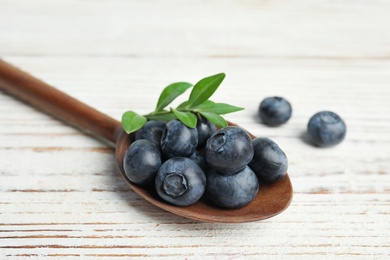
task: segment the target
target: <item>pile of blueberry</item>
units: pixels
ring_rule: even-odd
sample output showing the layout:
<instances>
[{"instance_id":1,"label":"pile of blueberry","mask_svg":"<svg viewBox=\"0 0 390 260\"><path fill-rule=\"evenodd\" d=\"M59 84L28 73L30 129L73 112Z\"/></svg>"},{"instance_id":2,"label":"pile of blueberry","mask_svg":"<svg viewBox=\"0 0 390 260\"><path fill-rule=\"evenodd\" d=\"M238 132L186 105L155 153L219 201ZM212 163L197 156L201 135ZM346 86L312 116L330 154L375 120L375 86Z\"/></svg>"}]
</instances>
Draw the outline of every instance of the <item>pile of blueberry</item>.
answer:
<instances>
[{"instance_id":1,"label":"pile of blueberry","mask_svg":"<svg viewBox=\"0 0 390 260\"><path fill-rule=\"evenodd\" d=\"M196 202L205 194L212 202L221 207L228 208L239 208L246 205L255 198L259 189L259 181L266 184L275 182L284 176L287 171L287 157L275 142L267 138L257 138L253 140L247 132L237 126L229 126L218 130L216 126L201 116L198 121L196 128L189 128L176 118L166 123L159 121L148 121L141 129L136 132L135 140L127 149L124 160L124 170L129 180L136 184L144 186L154 186L159 196L164 200L174 205L181 206L187 206Z\"/></svg>"}]
</instances>

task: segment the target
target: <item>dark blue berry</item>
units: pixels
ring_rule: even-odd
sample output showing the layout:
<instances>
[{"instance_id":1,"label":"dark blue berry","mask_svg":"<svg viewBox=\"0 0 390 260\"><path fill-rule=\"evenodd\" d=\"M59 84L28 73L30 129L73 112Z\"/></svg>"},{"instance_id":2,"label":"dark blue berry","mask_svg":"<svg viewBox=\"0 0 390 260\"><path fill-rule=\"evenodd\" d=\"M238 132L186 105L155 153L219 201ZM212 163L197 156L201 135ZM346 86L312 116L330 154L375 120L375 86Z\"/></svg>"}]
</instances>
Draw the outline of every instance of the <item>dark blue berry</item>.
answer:
<instances>
[{"instance_id":1,"label":"dark blue berry","mask_svg":"<svg viewBox=\"0 0 390 260\"><path fill-rule=\"evenodd\" d=\"M217 171L223 174L233 174L243 169L251 160L254 154L252 140L248 133L239 127L228 126L219 130L208 139L205 149L205 158L208 165Z\"/></svg>"},{"instance_id":2,"label":"dark blue berry","mask_svg":"<svg viewBox=\"0 0 390 260\"><path fill-rule=\"evenodd\" d=\"M159 146L151 141L147 140L140 139L135 141L127 148L124 159L123 163L123 167L126 175L129 179L132 182L139 185L144 185L142 186L153 184L156 175L158 170L162 163L161 159L161 155Z\"/></svg>"},{"instance_id":3,"label":"dark blue berry","mask_svg":"<svg viewBox=\"0 0 390 260\"><path fill-rule=\"evenodd\" d=\"M194 153L197 147L198 143L198 136L196 128L189 128L180 121L175 119L168 122L161 138L161 149L163 154L166 158L181 157L185 157L189 156Z\"/></svg>"},{"instance_id":4,"label":"dark blue berry","mask_svg":"<svg viewBox=\"0 0 390 260\"><path fill-rule=\"evenodd\" d=\"M211 122L205 118L201 116L198 119L196 129L197 127L198 137L198 147L203 147L208 139L212 134L216 132L216 125Z\"/></svg>"},{"instance_id":5,"label":"dark blue berry","mask_svg":"<svg viewBox=\"0 0 390 260\"><path fill-rule=\"evenodd\" d=\"M142 139L146 139L154 142L159 145L163 131L165 130L166 123L161 121L158 121L152 120L147 122L146 122L144 126L136 132L135 137L136 140Z\"/></svg>"},{"instance_id":6,"label":"dark blue berry","mask_svg":"<svg viewBox=\"0 0 390 260\"><path fill-rule=\"evenodd\" d=\"M229 175L222 175L215 171L211 171L207 176L207 181L206 190L209 197L216 205L227 208L240 208L246 205L252 201L255 197L259 189L259 184L257 178L255 174L249 167L245 167L244 169L239 172L235 174Z\"/></svg>"},{"instance_id":7,"label":"dark blue berry","mask_svg":"<svg viewBox=\"0 0 390 260\"><path fill-rule=\"evenodd\" d=\"M174 205L181 206L188 206L198 201L202 196L205 190L206 184L206 175L195 162L188 158L180 157L172 158L163 163L158 172L155 181L155 187L158 194L162 199Z\"/></svg>"},{"instance_id":8,"label":"dark blue berry","mask_svg":"<svg viewBox=\"0 0 390 260\"><path fill-rule=\"evenodd\" d=\"M344 121L340 116L333 112L329 111L322 111L313 115L310 119L307 128L308 137L313 144L320 147L328 147L336 145L342 142L346 135L346 125Z\"/></svg>"},{"instance_id":9,"label":"dark blue berry","mask_svg":"<svg viewBox=\"0 0 390 260\"><path fill-rule=\"evenodd\" d=\"M272 140L268 138L261 138L259 137L253 140L254 151L254 155L252 160L249 164L249 166L256 174L259 180L267 184L273 183L277 181L283 177L286 173L288 168L288 160L285 154L279 146Z\"/></svg>"},{"instance_id":10,"label":"dark blue berry","mask_svg":"<svg viewBox=\"0 0 390 260\"><path fill-rule=\"evenodd\" d=\"M209 167L204 157L204 155L201 150L196 150L192 155L187 158L189 158L198 164L198 165L204 172L208 172L209 168Z\"/></svg>"},{"instance_id":11,"label":"dark blue berry","mask_svg":"<svg viewBox=\"0 0 390 260\"><path fill-rule=\"evenodd\" d=\"M278 126L283 124L287 122L290 118L292 114L292 109L291 105L287 100L282 97L268 97L263 100L260 104L258 113L263 123L270 126Z\"/></svg>"}]
</instances>

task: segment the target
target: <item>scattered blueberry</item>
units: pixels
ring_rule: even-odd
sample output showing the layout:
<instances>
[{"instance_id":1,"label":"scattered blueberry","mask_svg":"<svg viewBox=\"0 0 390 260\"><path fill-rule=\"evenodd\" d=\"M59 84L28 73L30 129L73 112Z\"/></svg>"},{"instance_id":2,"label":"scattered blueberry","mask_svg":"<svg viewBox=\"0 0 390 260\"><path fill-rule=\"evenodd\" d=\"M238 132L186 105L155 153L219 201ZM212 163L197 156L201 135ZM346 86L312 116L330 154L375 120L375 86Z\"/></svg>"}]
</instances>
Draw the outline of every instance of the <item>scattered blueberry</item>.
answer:
<instances>
[{"instance_id":1,"label":"scattered blueberry","mask_svg":"<svg viewBox=\"0 0 390 260\"><path fill-rule=\"evenodd\" d=\"M198 136L196 128L189 128L180 121L175 119L168 122L161 138L161 149L163 154L166 158L181 157L185 157L189 156L194 153L197 147L198 143Z\"/></svg>"},{"instance_id":2,"label":"scattered blueberry","mask_svg":"<svg viewBox=\"0 0 390 260\"><path fill-rule=\"evenodd\" d=\"M278 126L283 124L287 122L290 118L292 114L292 109L291 105L285 98L281 97L266 97L260 104L258 113L263 123L270 126Z\"/></svg>"},{"instance_id":3,"label":"scattered blueberry","mask_svg":"<svg viewBox=\"0 0 390 260\"><path fill-rule=\"evenodd\" d=\"M240 208L246 205L254 199L259 189L259 184L257 178L255 174L249 167L245 167L244 169L237 173L230 175L222 175L215 171L211 171L207 176L207 183L206 187L207 193L209 197L216 205L227 208Z\"/></svg>"},{"instance_id":4,"label":"scattered blueberry","mask_svg":"<svg viewBox=\"0 0 390 260\"><path fill-rule=\"evenodd\" d=\"M163 131L165 130L166 123L161 121L158 121L152 120L147 122L146 122L144 126L136 132L135 137L136 140L142 139L146 139L154 142L159 145Z\"/></svg>"},{"instance_id":5,"label":"scattered blueberry","mask_svg":"<svg viewBox=\"0 0 390 260\"><path fill-rule=\"evenodd\" d=\"M199 118L198 116L197 126L196 126L198 134L198 147L203 147L210 136L215 132L216 132L216 125L211 122L205 118L201 116Z\"/></svg>"},{"instance_id":6,"label":"scattered blueberry","mask_svg":"<svg viewBox=\"0 0 390 260\"><path fill-rule=\"evenodd\" d=\"M344 121L340 116L333 112L329 111L322 111L313 115L310 119L307 128L308 136L311 142L317 146L322 147L328 147L336 145L342 142L346 135L346 125Z\"/></svg>"},{"instance_id":7,"label":"scattered blueberry","mask_svg":"<svg viewBox=\"0 0 390 260\"><path fill-rule=\"evenodd\" d=\"M281 148L272 140L268 138L264 138L258 137L253 140L254 150L254 155L252 160L249 164L249 166L256 174L259 180L267 184L273 183L277 181L283 177L286 173L288 168L288 161L287 157Z\"/></svg>"},{"instance_id":8,"label":"scattered blueberry","mask_svg":"<svg viewBox=\"0 0 390 260\"><path fill-rule=\"evenodd\" d=\"M251 160L254 154L252 140L248 133L239 127L228 126L219 130L208 139L205 149L205 158L210 167L223 174L233 174L243 169Z\"/></svg>"},{"instance_id":9,"label":"scattered blueberry","mask_svg":"<svg viewBox=\"0 0 390 260\"><path fill-rule=\"evenodd\" d=\"M158 170L162 163L160 150L158 145L152 142L152 141L140 139L135 141L127 148L123 162L123 166L125 173L129 180L136 184L141 185L149 185L153 183Z\"/></svg>"},{"instance_id":10,"label":"scattered blueberry","mask_svg":"<svg viewBox=\"0 0 390 260\"><path fill-rule=\"evenodd\" d=\"M188 158L180 157L172 158L163 163L158 171L155 181L155 185L158 195L164 200L174 205L181 206L188 206L198 201L202 196L205 190L206 184L206 175L195 162Z\"/></svg>"}]
</instances>

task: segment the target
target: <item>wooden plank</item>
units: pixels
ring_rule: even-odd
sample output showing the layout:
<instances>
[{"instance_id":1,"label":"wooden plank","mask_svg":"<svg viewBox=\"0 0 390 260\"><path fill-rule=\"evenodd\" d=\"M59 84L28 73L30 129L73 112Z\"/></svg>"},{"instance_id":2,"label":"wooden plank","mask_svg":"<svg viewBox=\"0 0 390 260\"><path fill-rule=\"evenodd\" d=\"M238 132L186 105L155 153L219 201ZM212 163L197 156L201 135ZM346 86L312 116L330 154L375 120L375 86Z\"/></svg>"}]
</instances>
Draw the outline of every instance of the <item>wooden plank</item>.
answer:
<instances>
[{"instance_id":1,"label":"wooden plank","mask_svg":"<svg viewBox=\"0 0 390 260\"><path fill-rule=\"evenodd\" d=\"M132 192L117 173L112 151L103 144L27 106L0 92L0 257L6 259L32 257L110 259L143 257L148 258L244 259L275 258L327 259L332 258L387 259L390 255L390 209L390 108L388 100L390 96L390 29L390 4L386 1L256 1L159 1L26 1L0 0L0 53L1 57L118 120L128 108L144 114L154 108L160 90L171 82L183 80L195 82L202 77L223 71L228 76L215 95L215 100L245 107L245 110L225 117L259 136L269 136L279 143L290 159L289 170L295 193L291 206L279 216L260 222L230 225L197 222L176 216L152 206ZM348 127L347 139L340 145L329 149L318 149L305 142L304 134L309 116L322 109L334 110L344 118ZM270 95L283 95L292 102L294 110L292 119L283 127L271 128L261 125L255 114L261 99Z\"/></svg>"}]
</instances>

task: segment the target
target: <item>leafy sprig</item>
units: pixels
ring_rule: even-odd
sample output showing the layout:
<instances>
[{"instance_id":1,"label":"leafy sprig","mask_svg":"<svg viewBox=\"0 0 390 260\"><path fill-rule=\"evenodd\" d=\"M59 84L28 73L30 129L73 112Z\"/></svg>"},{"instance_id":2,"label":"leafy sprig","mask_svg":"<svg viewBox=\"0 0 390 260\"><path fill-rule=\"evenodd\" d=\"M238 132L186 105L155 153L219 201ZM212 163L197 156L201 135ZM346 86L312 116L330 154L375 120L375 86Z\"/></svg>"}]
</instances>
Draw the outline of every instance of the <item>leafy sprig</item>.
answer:
<instances>
[{"instance_id":1,"label":"leafy sprig","mask_svg":"<svg viewBox=\"0 0 390 260\"><path fill-rule=\"evenodd\" d=\"M224 103L216 103L210 100L209 99L221 84L225 77L224 72L201 79L195 85L185 82L178 82L168 85L161 93L154 111L145 115L140 115L132 111L125 112L122 117L122 124L123 128L128 134L138 130L149 120L158 120L167 122L177 118L187 126L191 128L196 127L199 115L204 117L213 123L220 127L227 127L227 122L221 115L243 110L244 108L238 107ZM191 87L193 87L188 99L175 108L171 107L167 108L173 101Z\"/></svg>"}]
</instances>

